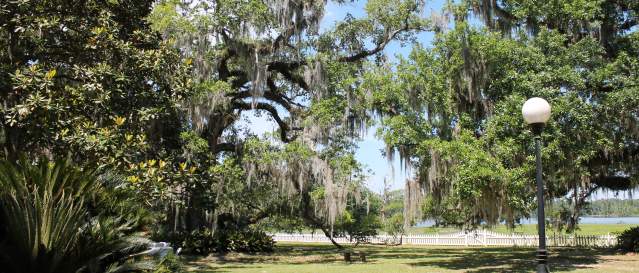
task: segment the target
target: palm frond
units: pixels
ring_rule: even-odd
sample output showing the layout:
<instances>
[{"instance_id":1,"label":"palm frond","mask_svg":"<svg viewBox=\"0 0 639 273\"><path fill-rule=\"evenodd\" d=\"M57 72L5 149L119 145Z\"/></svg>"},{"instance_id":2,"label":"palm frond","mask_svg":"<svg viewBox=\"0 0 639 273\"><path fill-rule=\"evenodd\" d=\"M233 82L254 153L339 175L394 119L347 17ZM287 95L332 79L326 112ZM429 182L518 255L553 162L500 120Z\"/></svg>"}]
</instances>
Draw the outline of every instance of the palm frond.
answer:
<instances>
[{"instance_id":1,"label":"palm frond","mask_svg":"<svg viewBox=\"0 0 639 273\"><path fill-rule=\"evenodd\" d=\"M32 272L49 273L87 272L96 273L115 268L108 265L128 258L131 254L145 250L149 241L139 238L127 238L126 234L130 232L134 224L122 216L113 216L101 214L94 215L89 212L88 204L98 196L104 194L105 188L96 177L95 170L83 170L76 167L68 160L62 160L51 162L43 158L35 162L23 158L17 162L0 161L0 205L2 209L2 223L6 232L6 236L0 250L8 250L0 252L0 267L16 273L28 273Z\"/></svg>"}]
</instances>

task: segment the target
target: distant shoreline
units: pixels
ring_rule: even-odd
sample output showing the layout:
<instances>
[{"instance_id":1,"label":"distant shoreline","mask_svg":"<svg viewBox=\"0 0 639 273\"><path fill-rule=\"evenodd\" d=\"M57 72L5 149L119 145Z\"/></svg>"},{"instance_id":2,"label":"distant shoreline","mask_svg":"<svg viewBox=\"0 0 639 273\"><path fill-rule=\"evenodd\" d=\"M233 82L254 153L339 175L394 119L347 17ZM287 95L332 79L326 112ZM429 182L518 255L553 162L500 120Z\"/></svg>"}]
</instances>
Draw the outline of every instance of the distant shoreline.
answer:
<instances>
[{"instance_id":1,"label":"distant shoreline","mask_svg":"<svg viewBox=\"0 0 639 273\"><path fill-rule=\"evenodd\" d=\"M619 217L613 216L614 217L606 216L581 216L578 224L600 224L605 225L614 224L618 224L639 225L639 216L623 216ZM530 224L537 224L537 219L532 216L529 218L521 219L517 224L521 225ZM416 227L429 227L434 226L435 222L431 219L427 219L416 224Z\"/></svg>"}]
</instances>

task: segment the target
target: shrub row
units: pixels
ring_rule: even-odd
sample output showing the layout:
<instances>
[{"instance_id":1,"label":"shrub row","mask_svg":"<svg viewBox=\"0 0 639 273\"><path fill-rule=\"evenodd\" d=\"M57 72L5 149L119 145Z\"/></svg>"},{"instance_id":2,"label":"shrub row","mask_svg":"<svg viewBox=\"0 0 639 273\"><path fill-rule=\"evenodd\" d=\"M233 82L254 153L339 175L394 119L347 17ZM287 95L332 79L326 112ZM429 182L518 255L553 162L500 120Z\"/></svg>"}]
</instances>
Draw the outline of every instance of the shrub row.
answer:
<instances>
[{"instance_id":1,"label":"shrub row","mask_svg":"<svg viewBox=\"0 0 639 273\"><path fill-rule=\"evenodd\" d=\"M262 231L250 229L238 231L239 230L232 230L218 231L214 234L208 229L202 229L189 232L182 232L172 233L165 239L177 247L181 247L183 253L201 255L206 255L211 253L236 252L246 252L250 253L261 252L272 252L274 247L275 243L271 236Z\"/></svg>"}]
</instances>

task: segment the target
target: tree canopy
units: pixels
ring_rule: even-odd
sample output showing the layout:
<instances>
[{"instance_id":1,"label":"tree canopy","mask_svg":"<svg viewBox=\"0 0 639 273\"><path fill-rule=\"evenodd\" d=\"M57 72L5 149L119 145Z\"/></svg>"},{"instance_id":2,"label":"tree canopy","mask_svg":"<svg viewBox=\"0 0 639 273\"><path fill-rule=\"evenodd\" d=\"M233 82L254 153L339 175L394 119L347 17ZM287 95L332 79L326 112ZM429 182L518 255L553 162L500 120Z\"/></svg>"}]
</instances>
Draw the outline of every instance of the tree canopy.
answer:
<instances>
[{"instance_id":1,"label":"tree canopy","mask_svg":"<svg viewBox=\"0 0 639 273\"><path fill-rule=\"evenodd\" d=\"M326 1L299 1L160 1L149 18L154 27L181 52L182 57L192 62L195 94L185 104L191 131L207 141L209 150L215 158L236 157L246 166L246 179L251 182L272 183L279 192L285 193L287 202L299 202L293 207L297 217L308 219L310 225L328 230L323 223L333 224L347 206L347 201L353 193L358 200L364 178L361 166L353 159L354 139L373 121L366 107L369 93L359 89L361 75L372 65L382 64L369 59L382 57L382 51L391 40L408 41L415 32L430 29L430 22L421 14L424 4L420 1L368 1L366 7L367 15L362 18L349 17L324 31L319 29ZM242 112L254 111L266 115L278 125L276 137L264 142L258 141L241 129ZM264 206L282 211L282 205Z\"/></svg>"},{"instance_id":2,"label":"tree canopy","mask_svg":"<svg viewBox=\"0 0 639 273\"><path fill-rule=\"evenodd\" d=\"M546 196L553 198L569 197L573 201L569 229L574 228L584 202L597 189L632 189L637 183L638 130L637 125L639 114L637 76L638 36L636 32L638 5L622 1L572 1L568 3L529 1L463 1L448 6L455 26L438 34L432 48L417 46L408 57L400 60L395 71L374 70L365 76L368 88L375 91L372 106L383 115L380 133L391 150L396 150L414 170L418 181L425 193L423 213L444 223L473 227L484 222L491 224L504 220L511 224L531 211L534 190L533 175L532 138L523 121L520 108L526 99L535 96L546 98L552 104L552 116L543 135L544 177L547 187Z\"/></svg>"}]
</instances>

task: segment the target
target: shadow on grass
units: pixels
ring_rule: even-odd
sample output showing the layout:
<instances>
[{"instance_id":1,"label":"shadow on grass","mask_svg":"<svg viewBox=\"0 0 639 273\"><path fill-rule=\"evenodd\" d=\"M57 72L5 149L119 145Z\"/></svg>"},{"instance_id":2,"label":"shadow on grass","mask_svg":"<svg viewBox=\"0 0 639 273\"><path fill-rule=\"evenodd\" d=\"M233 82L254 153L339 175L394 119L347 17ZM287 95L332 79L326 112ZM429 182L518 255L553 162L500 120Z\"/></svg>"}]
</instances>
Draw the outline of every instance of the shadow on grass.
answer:
<instances>
[{"instance_id":1,"label":"shadow on grass","mask_svg":"<svg viewBox=\"0 0 639 273\"><path fill-rule=\"evenodd\" d=\"M426 267L443 270L462 270L466 272L482 273L495 272L533 272L536 265L534 248L501 248L495 247L473 248L461 248L447 247L437 248L404 246L398 247L370 246L362 246L355 249L355 253L366 252L367 264L389 264L408 265L416 267ZM206 258L198 257L186 257L186 263L196 268L194 272L210 273L217 272L229 272L235 269L250 269L263 268L265 264L294 265L327 264L348 265L343 260L342 252L330 245L278 245L274 253L242 254L233 254L214 256ZM603 249L592 249L552 248L549 263L552 272L561 271L570 271L589 267L600 262L602 255L610 255L614 251ZM355 262L350 265L356 266L362 262ZM356 254L354 259L359 260Z\"/></svg>"},{"instance_id":2,"label":"shadow on grass","mask_svg":"<svg viewBox=\"0 0 639 273\"><path fill-rule=\"evenodd\" d=\"M230 272L234 269L238 269L261 268L260 263L236 261L238 262L225 262L221 260L209 260L209 257L203 258L199 256L183 256L182 260L188 268L188 272L209 273L213 273Z\"/></svg>"},{"instance_id":3,"label":"shadow on grass","mask_svg":"<svg viewBox=\"0 0 639 273\"><path fill-rule=\"evenodd\" d=\"M476 249L465 249L459 251L466 251L463 255L454 256L444 260L440 259L428 261L409 263L414 266L426 266L435 267L452 270L467 270L466 272L480 273L497 272L532 272L536 269L535 249L529 248L480 248ZM572 271L591 266L600 262L601 255L610 254L611 250L595 249L582 249L556 248L550 250L549 264L551 271Z\"/></svg>"},{"instance_id":4,"label":"shadow on grass","mask_svg":"<svg viewBox=\"0 0 639 273\"><path fill-rule=\"evenodd\" d=\"M388 248L366 249L361 251L365 252L369 258L373 261L380 259L407 259L411 260L418 259L430 259L445 258L460 257L464 255L464 250L448 248L437 249L433 248L418 248L402 247L400 248L390 247Z\"/></svg>"}]
</instances>

